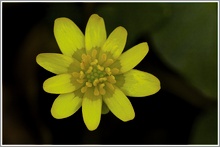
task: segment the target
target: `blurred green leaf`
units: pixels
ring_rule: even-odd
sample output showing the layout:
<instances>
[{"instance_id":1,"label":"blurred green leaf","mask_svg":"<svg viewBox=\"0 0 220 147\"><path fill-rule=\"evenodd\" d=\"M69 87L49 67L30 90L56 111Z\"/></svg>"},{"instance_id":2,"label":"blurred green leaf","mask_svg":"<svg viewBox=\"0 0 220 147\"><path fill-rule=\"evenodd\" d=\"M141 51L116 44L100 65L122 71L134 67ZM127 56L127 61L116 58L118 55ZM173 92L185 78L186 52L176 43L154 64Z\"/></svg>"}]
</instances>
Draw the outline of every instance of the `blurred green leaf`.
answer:
<instances>
[{"instance_id":1,"label":"blurred green leaf","mask_svg":"<svg viewBox=\"0 0 220 147\"><path fill-rule=\"evenodd\" d=\"M206 112L199 116L195 122L194 127L193 125L192 132L190 142L190 143L195 144L217 144L218 138L217 134L218 130L217 124L218 120L217 119L218 117L217 113L217 109L213 109Z\"/></svg>"},{"instance_id":2,"label":"blurred green leaf","mask_svg":"<svg viewBox=\"0 0 220 147\"><path fill-rule=\"evenodd\" d=\"M159 31L153 34L153 38L158 51L163 59L172 67L173 67L189 81L190 83L201 91L207 96L211 98L217 98L217 3L212 3L207 4L201 3L197 3L183 4L180 3L176 4L171 4L171 10L172 16L167 24Z\"/></svg>"}]
</instances>

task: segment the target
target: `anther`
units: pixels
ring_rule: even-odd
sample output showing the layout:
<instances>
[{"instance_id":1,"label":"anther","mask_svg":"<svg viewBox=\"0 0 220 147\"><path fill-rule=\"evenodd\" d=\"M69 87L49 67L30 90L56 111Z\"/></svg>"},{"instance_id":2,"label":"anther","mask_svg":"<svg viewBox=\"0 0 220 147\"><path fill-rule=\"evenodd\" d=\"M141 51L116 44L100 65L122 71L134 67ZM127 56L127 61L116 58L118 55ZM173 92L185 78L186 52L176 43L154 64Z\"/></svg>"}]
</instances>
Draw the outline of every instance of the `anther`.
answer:
<instances>
[{"instance_id":1,"label":"anther","mask_svg":"<svg viewBox=\"0 0 220 147\"><path fill-rule=\"evenodd\" d=\"M85 64L86 63L82 62L80 64L81 69L84 70L85 70Z\"/></svg>"},{"instance_id":2,"label":"anther","mask_svg":"<svg viewBox=\"0 0 220 147\"><path fill-rule=\"evenodd\" d=\"M111 75L111 70L108 66L106 69L105 67L105 72L109 75Z\"/></svg>"},{"instance_id":3,"label":"anther","mask_svg":"<svg viewBox=\"0 0 220 147\"><path fill-rule=\"evenodd\" d=\"M104 63L104 67L105 65L106 67L110 65L114 62L113 59L106 59L108 60Z\"/></svg>"},{"instance_id":4,"label":"anther","mask_svg":"<svg viewBox=\"0 0 220 147\"><path fill-rule=\"evenodd\" d=\"M79 73L77 72L73 72L72 74L74 78L78 78L79 77Z\"/></svg>"},{"instance_id":5,"label":"anther","mask_svg":"<svg viewBox=\"0 0 220 147\"><path fill-rule=\"evenodd\" d=\"M88 82L86 82L86 86L88 87L92 87L92 83Z\"/></svg>"},{"instance_id":6,"label":"anther","mask_svg":"<svg viewBox=\"0 0 220 147\"><path fill-rule=\"evenodd\" d=\"M97 68L101 71L105 70L103 69L105 68L99 65L97 65Z\"/></svg>"},{"instance_id":7,"label":"anther","mask_svg":"<svg viewBox=\"0 0 220 147\"><path fill-rule=\"evenodd\" d=\"M99 82L103 82L107 80L107 78L105 77L101 77L103 78L99 78Z\"/></svg>"},{"instance_id":8,"label":"anther","mask_svg":"<svg viewBox=\"0 0 220 147\"><path fill-rule=\"evenodd\" d=\"M99 85L99 90L101 95L104 95L106 92L104 88L105 84L103 83Z\"/></svg>"},{"instance_id":9,"label":"anther","mask_svg":"<svg viewBox=\"0 0 220 147\"><path fill-rule=\"evenodd\" d=\"M107 55L106 54L102 54L102 60L105 61L106 61L107 57Z\"/></svg>"},{"instance_id":10,"label":"anther","mask_svg":"<svg viewBox=\"0 0 220 147\"><path fill-rule=\"evenodd\" d=\"M81 88L81 92L84 93L87 91L87 87L85 86Z\"/></svg>"},{"instance_id":11,"label":"anther","mask_svg":"<svg viewBox=\"0 0 220 147\"><path fill-rule=\"evenodd\" d=\"M98 78L97 80L96 78L93 82L93 85L96 86L97 86L97 85L99 82Z\"/></svg>"},{"instance_id":12,"label":"anther","mask_svg":"<svg viewBox=\"0 0 220 147\"><path fill-rule=\"evenodd\" d=\"M97 85L94 90L94 95L97 96L99 95L99 91L97 87Z\"/></svg>"},{"instance_id":13,"label":"anther","mask_svg":"<svg viewBox=\"0 0 220 147\"><path fill-rule=\"evenodd\" d=\"M111 90L113 91L114 90L114 86L110 83L109 82L105 82L106 86Z\"/></svg>"},{"instance_id":14,"label":"anther","mask_svg":"<svg viewBox=\"0 0 220 147\"><path fill-rule=\"evenodd\" d=\"M83 63L84 61L84 64L87 64L91 62L91 56L90 55L82 54L81 58L82 56L82 59Z\"/></svg>"},{"instance_id":15,"label":"anther","mask_svg":"<svg viewBox=\"0 0 220 147\"><path fill-rule=\"evenodd\" d=\"M115 77L112 75L111 75L107 77L107 80L111 83L113 84L116 83Z\"/></svg>"},{"instance_id":16,"label":"anther","mask_svg":"<svg viewBox=\"0 0 220 147\"><path fill-rule=\"evenodd\" d=\"M92 52L92 56L93 60L95 57L96 59L97 51L95 48Z\"/></svg>"},{"instance_id":17,"label":"anther","mask_svg":"<svg viewBox=\"0 0 220 147\"><path fill-rule=\"evenodd\" d=\"M105 95L106 92L105 89L100 89L100 93L101 95Z\"/></svg>"},{"instance_id":18,"label":"anther","mask_svg":"<svg viewBox=\"0 0 220 147\"><path fill-rule=\"evenodd\" d=\"M86 54L82 54L81 58L82 58L83 61L86 61L87 57L87 55Z\"/></svg>"},{"instance_id":19,"label":"anther","mask_svg":"<svg viewBox=\"0 0 220 147\"><path fill-rule=\"evenodd\" d=\"M106 54L102 54L101 56L100 63L101 64L106 61L107 57L107 55Z\"/></svg>"},{"instance_id":20,"label":"anther","mask_svg":"<svg viewBox=\"0 0 220 147\"><path fill-rule=\"evenodd\" d=\"M117 68L113 68L112 70L111 68L111 73L114 75L119 73L119 69Z\"/></svg>"},{"instance_id":21,"label":"anther","mask_svg":"<svg viewBox=\"0 0 220 147\"><path fill-rule=\"evenodd\" d=\"M93 69L93 67L91 65L86 72L87 73L91 73Z\"/></svg>"},{"instance_id":22,"label":"anther","mask_svg":"<svg viewBox=\"0 0 220 147\"><path fill-rule=\"evenodd\" d=\"M80 71L80 73L79 78L82 79L86 76L85 75L83 71Z\"/></svg>"},{"instance_id":23,"label":"anther","mask_svg":"<svg viewBox=\"0 0 220 147\"><path fill-rule=\"evenodd\" d=\"M76 79L77 82L82 84L84 81L84 79Z\"/></svg>"},{"instance_id":24,"label":"anther","mask_svg":"<svg viewBox=\"0 0 220 147\"><path fill-rule=\"evenodd\" d=\"M91 65L95 65L99 62L98 61L96 58L94 61L89 64Z\"/></svg>"}]
</instances>

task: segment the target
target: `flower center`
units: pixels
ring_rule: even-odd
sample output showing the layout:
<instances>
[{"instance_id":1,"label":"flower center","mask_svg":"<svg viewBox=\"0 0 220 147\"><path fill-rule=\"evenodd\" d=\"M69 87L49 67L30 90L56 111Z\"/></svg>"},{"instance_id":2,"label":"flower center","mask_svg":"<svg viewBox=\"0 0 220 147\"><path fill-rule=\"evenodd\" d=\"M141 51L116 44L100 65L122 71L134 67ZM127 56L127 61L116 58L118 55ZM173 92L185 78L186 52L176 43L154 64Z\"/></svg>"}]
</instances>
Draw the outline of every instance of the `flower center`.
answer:
<instances>
[{"instance_id":1,"label":"flower center","mask_svg":"<svg viewBox=\"0 0 220 147\"><path fill-rule=\"evenodd\" d=\"M116 82L114 75L118 73L119 73L119 69L115 68L112 68L112 70L109 66L115 61L112 59L108 59L106 54L104 53L98 55L98 53L96 49L92 50L91 54L82 54L81 58L82 58L80 65L81 70L78 74L78 72L73 72L73 76L78 79L75 80L81 84L84 83L84 87L83 85L80 92L84 93L89 89L87 88L92 88L95 96L103 95L106 93L106 89L114 90L114 86L113 86Z\"/></svg>"}]
</instances>

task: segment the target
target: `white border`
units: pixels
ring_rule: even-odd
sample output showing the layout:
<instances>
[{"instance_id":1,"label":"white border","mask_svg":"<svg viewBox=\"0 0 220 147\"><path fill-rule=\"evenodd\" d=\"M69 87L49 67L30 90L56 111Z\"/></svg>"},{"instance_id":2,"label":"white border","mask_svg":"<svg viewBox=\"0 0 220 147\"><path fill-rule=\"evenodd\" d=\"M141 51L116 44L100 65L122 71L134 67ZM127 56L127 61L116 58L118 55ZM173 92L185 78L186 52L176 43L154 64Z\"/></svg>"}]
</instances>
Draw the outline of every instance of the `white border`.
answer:
<instances>
[{"instance_id":1,"label":"white border","mask_svg":"<svg viewBox=\"0 0 220 147\"><path fill-rule=\"evenodd\" d=\"M56 1L40 1L36 0L30 1L21 1L7 0L9 1L4 0L6 1L1 1L1 41L1 53L0 51L1 63L0 61L1 67L0 66L1 71L1 76L0 74L1 82L2 84L2 12L3 14L2 7L2 3L30 3L34 2L49 3L55 3L53 2L60 3L66 3L81 2L85 2L90 3L94 2L99 3L107 3L105 2L111 3L115 2L116 3L124 2L129 3L144 3L142 2L151 3L203 3L207 2L208 3L213 3L211 2L217 3L218 14L217 15L218 21L218 25L217 29L218 33L217 37L219 41L219 1L206 1L208 0L193 1L189 0L181 1L176 0L176 1L154 1L132 1L121 1L113 0L115 1L108 0L102 1L104 0L96 1ZM43 146L200 146L219 146L219 116L218 119L218 141L217 145L97 145L56 145L36 145L32 144L26 145L4 145L2 144L3 140L2 125L2 114L3 116L2 109L2 96L3 90L2 85L0 90L1 94L1 99L0 103L1 107L1 137L0 139L1 143L0 145L3 146ZM220 76L219 77L220 72L219 67L220 60L219 59L219 42L218 43L218 52L217 50L218 56L218 81ZM218 117L219 115L219 98L217 103L218 109ZM220 93L218 89L218 98ZM218 87L219 89L219 80L218 82Z\"/></svg>"}]
</instances>

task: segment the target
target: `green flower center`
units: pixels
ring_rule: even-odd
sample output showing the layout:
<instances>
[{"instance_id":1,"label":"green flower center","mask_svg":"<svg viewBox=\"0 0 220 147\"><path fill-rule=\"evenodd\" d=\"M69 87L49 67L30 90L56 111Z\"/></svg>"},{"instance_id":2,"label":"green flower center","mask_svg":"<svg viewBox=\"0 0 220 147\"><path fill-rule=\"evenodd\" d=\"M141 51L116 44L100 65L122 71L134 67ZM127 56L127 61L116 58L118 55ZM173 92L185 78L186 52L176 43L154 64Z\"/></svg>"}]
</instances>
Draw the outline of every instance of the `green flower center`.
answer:
<instances>
[{"instance_id":1,"label":"green flower center","mask_svg":"<svg viewBox=\"0 0 220 147\"><path fill-rule=\"evenodd\" d=\"M115 61L112 59L108 59L106 53L100 54L98 56L96 48L90 53L92 54L82 54L81 58L82 58L80 65L81 70L79 73L75 72L72 75L76 77L76 81L84 85L81 89L81 92L84 93L89 89L87 88L92 88L95 96L104 95L108 89L113 90L114 90L114 85L116 82L114 75L119 73L119 69L115 68L110 68L109 66Z\"/></svg>"},{"instance_id":2,"label":"green flower center","mask_svg":"<svg viewBox=\"0 0 220 147\"><path fill-rule=\"evenodd\" d=\"M86 79L87 77L88 82L92 82L93 84L94 80L102 78L107 74L105 72L97 68L99 67L95 66L90 66L92 67L92 71L91 72L86 74Z\"/></svg>"}]
</instances>

